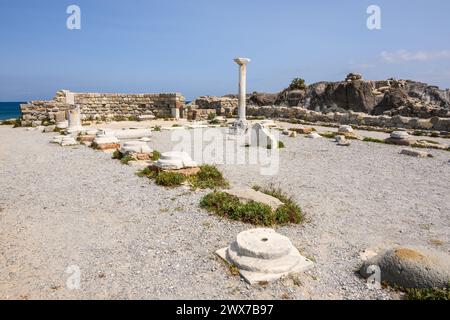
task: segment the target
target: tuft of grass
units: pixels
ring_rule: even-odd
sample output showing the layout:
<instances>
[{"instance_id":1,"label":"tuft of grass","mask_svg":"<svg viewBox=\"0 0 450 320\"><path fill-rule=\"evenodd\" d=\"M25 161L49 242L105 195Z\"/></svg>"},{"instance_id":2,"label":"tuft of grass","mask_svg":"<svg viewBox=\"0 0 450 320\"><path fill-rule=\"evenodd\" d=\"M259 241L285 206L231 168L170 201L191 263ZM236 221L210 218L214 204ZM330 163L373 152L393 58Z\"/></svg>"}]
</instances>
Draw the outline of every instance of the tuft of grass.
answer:
<instances>
[{"instance_id":1,"label":"tuft of grass","mask_svg":"<svg viewBox=\"0 0 450 320\"><path fill-rule=\"evenodd\" d=\"M266 194L276 198L280 200L284 204L276 210L277 223L280 224L292 223L296 224L301 223L304 219L304 215L300 207L292 198L287 195L279 188L275 188L274 186L270 186L266 189L256 185L252 187L255 191L259 191Z\"/></svg>"},{"instance_id":2,"label":"tuft of grass","mask_svg":"<svg viewBox=\"0 0 450 320\"><path fill-rule=\"evenodd\" d=\"M216 191L203 197L200 203L201 207L220 216L239 221L256 225L268 226L279 225L290 223L300 223L303 219L300 208L292 203L287 204L274 211L267 205L258 202L250 201L246 203L242 203L238 198L224 192Z\"/></svg>"},{"instance_id":3,"label":"tuft of grass","mask_svg":"<svg viewBox=\"0 0 450 320\"><path fill-rule=\"evenodd\" d=\"M139 170L136 173L137 176L142 177L149 177L147 178L152 179L156 177L157 173L156 171L149 169L151 168L146 167L146 168Z\"/></svg>"},{"instance_id":4,"label":"tuft of grass","mask_svg":"<svg viewBox=\"0 0 450 320\"><path fill-rule=\"evenodd\" d=\"M185 181L187 177L184 175L179 173L173 172L160 172L156 175L155 179L155 183L158 185L168 187L176 187L181 185Z\"/></svg>"},{"instance_id":5,"label":"tuft of grass","mask_svg":"<svg viewBox=\"0 0 450 320\"><path fill-rule=\"evenodd\" d=\"M368 137L364 137L363 141L366 142L381 143L385 144L386 143L385 140L374 138Z\"/></svg>"},{"instance_id":6,"label":"tuft of grass","mask_svg":"<svg viewBox=\"0 0 450 320\"><path fill-rule=\"evenodd\" d=\"M126 165L127 164L131 161L135 160L134 159L132 156L128 155L127 155L125 156L124 156L120 159L121 163Z\"/></svg>"},{"instance_id":7,"label":"tuft of grass","mask_svg":"<svg viewBox=\"0 0 450 320\"><path fill-rule=\"evenodd\" d=\"M154 150L152 154L151 160L154 161L158 161L160 159L161 155L161 153L159 151L155 150Z\"/></svg>"},{"instance_id":8,"label":"tuft of grass","mask_svg":"<svg viewBox=\"0 0 450 320\"><path fill-rule=\"evenodd\" d=\"M319 132L319 134L323 137L327 138L334 139L337 134L338 133L330 132Z\"/></svg>"},{"instance_id":9,"label":"tuft of grass","mask_svg":"<svg viewBox=\"0 0 450 320\"><path fill-rule=\"evenodd\" d=\"M157 131L157 132L161 131L161 126L155 126L153 129L153 131Z\"/></svg>"},{"instance_id":10,"label":"tuft of grass","mask_svg":"<svg viewBox=\"0 0 450 320\"><path fill-rule=\"evenodd\" d=\"M209 165L204 165L200 167L200 171L196 174L188 178L191 184L195 188L204 189L227 188L229 185L228 181L224 178L222 173L215 166Z\"/></svg>"},{"instance_id":11,"label":"tuft of grass","mask_svg":"<svg viewBox=\"0 0 450 320\"><path fill-rule=\"evenodd\" d=\"M231 274L231 275L235 276L239 276L240 274L239 270L237 266L233 264L230 264L229 266L229 270Z\"/></svg>"},{"instance_id":12,"label":"tuft of grass","mask_svg":"<svg viewBox=\"0 0 450 320\"><path fill-rule=\"evenodd\" d=\"M172 127L183 127L179 124L173 124Z\"/></svg>"},{"instance_id":13,"label":"tuft of grass","mask_svg":"<svg viewBox=\"0 0 450 320\"><path fill-rule=\"evenodd\" d=\"M122 153L118 150L115 150L112 156L112 160L113 159L121 160L123 157Z\"/></svg>"},{"instance_id":14,"label":"tuft of grass","mask_svg":"<svg viewBox=\"0 0 450 320\"><path fill-rule=\"evenodd\" d=\"M404 289L406 294L405 297L406 300L442 300L449 301L450 299L450 288L448 287L446 288L434 288Z\"/></svg>"}]
</instances>

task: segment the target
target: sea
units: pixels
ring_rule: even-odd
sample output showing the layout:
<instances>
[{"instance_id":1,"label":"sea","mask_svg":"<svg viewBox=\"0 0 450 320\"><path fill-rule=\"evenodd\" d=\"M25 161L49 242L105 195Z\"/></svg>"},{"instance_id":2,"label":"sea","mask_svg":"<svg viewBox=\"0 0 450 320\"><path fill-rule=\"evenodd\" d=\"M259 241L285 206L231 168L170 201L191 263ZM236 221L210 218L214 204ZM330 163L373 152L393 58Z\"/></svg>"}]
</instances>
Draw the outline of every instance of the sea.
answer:
<instances>
[{"instance_id":1,"label":"sea","mask_svg":"<svg viewBox=\"0 0 450 320\"><path fill-rule=\"evenodd\" d=\"M0 120L3 120L20 117L20 104L22 104L25 102L0 102Z\"/></svg>"}]
</instances>

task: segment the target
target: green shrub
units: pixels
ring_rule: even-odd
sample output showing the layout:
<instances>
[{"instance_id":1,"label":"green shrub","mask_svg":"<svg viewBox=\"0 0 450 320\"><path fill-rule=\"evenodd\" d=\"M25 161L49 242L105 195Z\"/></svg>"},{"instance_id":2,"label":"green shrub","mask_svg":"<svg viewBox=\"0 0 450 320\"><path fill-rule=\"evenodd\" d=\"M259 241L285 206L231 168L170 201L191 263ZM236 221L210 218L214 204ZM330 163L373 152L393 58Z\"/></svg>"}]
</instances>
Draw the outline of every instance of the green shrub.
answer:
<instances>
[{"instance_id":1,"label":"green shrub","mask_svg":"<svg viewBox=\"0 0 450 320\"><path fill-rule=\"evenodd\" d=\"M305 80L301 78L294 78L291 83L289 87L290 90L302 90L306 89L306 87Z\"/></svg>"},{"instance_id":2,"label":"green shrub","mask_svg":"<svg viewBox=\"0 0 450 320\"><path fill-rule=\"evenodd\" d=\"M438 137L441 135L437 132L432 132L430 135L430 137Z\"/></svg>"},{"instance_id":3,"label":"green shrub","mask_svg":"<svg viewBox=\"0 0 450 320\"><path fill-rule=\"evenodd\" d=\"M450 291L449 287L445 288L441 288L443 289L436 288L414 289L405 289L405 294L406 292L405 299L408 300L444 300L449 301L450 299Z\"/></svg>"},{"instance_id":4,"label":"green shrub","mask_svg":"<svg viewBox=\"0 0 450 320\"><path fill-rule=\"evenodd\" d=\"M115 150L112 156L112 159L116 159L121 160L123 157L122 153L118 150Z\"/></svg>"},{"instance_id":5,"label":"green shrub","mask_svg":"<svg viewBox=\"0 0 450 320\"><path fill-rule=\"evenodd\" d=\"M200 167L200 171L196 174L189 177L189 181L194 188L206 189L208 188L212 189L217 188L225 188L229 186L228 181L224 178L222 173L214 166L208 165L204 165Z\"/></svg>"},{"instance_id":6,"label":"green shrub","mask_svg":"<svg viewBox=\"0 0 450 320\"><path fill-rule=\"evenodd\" d=\"M153 131L157 131L157 132L161 131L161 126L155 126L153 129Z\"/></svg>"},{"instance_id":7,"label":"green shrub","mask_svg":"<svg viewBox=\"0 0 450 320\"><path fill-rule=\"evenodd\" d=\"M149 179L153 179L157 176L157 172L153 170L152 170L148 167L145 168L140 170L139 169L136 173L137 176L142 177L148 177Z\"/></svg>"},{"instance_id":8,"label":"green shrub","mask_svg":"<svg viewBox=\"0 0 450 320\"><path fill-rule=\"evenodd\" d=\"M240 202L238 198L223 192L214 192L207 195L201 200L200 206L205 209L218 215L227 218L257 225L270 226L278 224L283 225L289 223L299 223L303 221L303 215L299 206L295 204L292 200L279 191L274 190L271 195L275 197L280 197L280 201L284 201L284 205L273 211L270 206L260 203L252 201L245 203Z\"/></svg>"},{"instance_id":9,"label":"green shrub","mask_svg":"<svg viewBox=\"0 0 450 320\"><path fill-rule=\"evenodd\" d=\"M270 186L267 188L263 188L259 186L253 186L253 189L269 195L274 197L280 200L284 204L276 210L276 215L277 223L281 224L290 223L294 223L298 224L304 220L304 215L299 205L290 197L284 193L281 189Z\"/></svg>"},{"instance_id":10,"label":"green shrub","mask_svg":"<svg viewBox=\"0 0 450 320\"><path fill-rule=\"evenodd\" d=\"M186 176L182 174L173 172L161 172L157 174L155 178L155 182L157 185L169 187L174 187L179 186L186 180Z\"/></svg>"},{"instance_id":11,"label":"green shrub","mask_svg":"<svg viewBox=\"0 0 450 320\"><path fill-rule=\"evenodd\" d=\"M338 134L334 132L319 132L319 136L320 135L323 137L332 139L336 137L335 136Z\"/></svg>"},{"instance_id":12,"label":"green shrub","mask_svg":"<svg viewBox=\"0 0 450 320\"><path fill-rule=\"evenodd\" d=\"M214 113L209 113L208 116L207 120L210 121L214 120L216 118L216 114Z\"/></svg>"},{"instance_id":13,"label":"green shrub","mask_svg":"<svg viewBox=\"0 0 450 320\"><path fill-rule=\"evenodd\" d=\"M366 142L381 143L386 143L385 140L374 138L368 137L364 137L363 141Z\"/></svg>"},{"instance_id":14,"label":"green shrub","mask_svg":"<svg viewBox=\"0 0 450 320\"><path fill-rule=\"evenodd\" d=\"M129 162L134 160L134 158L132 156L128 155L124 156L123 156L120 160L122 164L128 164Z\"/></svg>"},{"instance_id":15,"label":"green shrub","mask_svg":"<svg viewBox=\"0 0 450 320\"><path fill-rule=\"evenodd\" d=\"M154 150L152 154L152 156L151 160L154 161L158 161L160 159L161 155L161 153L159 151L155 150Z\"/></svg>"},{"instance_id":16,"label":"green shrub","mask_svg":"<svg viewBox=\"0 0 450 320\"><path fill-rule=\"evenodd\" d=\"M214 192L207 195L201 200L200 205L201 207L217 214L220 216L239 221L256 225L271 226L275 223L274 214L271 209L270 206L252 201L244 204L240 202L238 198L222 192Z\"/></svg>"},{"instance_id":17,"label":"green shrub","mask_svg":"<svg viewBox=\"0 0 450 320\"><path fill-rule=\"evenodd\" d=\"M178 124L173 124L172 127L182 127L182 125Z\"/></svg>"}]
</instances>

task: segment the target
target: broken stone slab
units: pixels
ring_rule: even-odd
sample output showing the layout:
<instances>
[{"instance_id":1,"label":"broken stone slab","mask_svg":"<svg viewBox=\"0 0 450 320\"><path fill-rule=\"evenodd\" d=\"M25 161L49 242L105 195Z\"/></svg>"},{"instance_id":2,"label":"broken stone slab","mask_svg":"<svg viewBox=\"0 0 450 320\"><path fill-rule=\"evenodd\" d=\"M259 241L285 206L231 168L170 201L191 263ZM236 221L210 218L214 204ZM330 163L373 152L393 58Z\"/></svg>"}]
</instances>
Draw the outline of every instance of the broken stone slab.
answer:
<instances>
[{"instance_id":1,"label":"broken stone slab","mask_svg":"<svg viewBox=\"0 0 450 320\"><path fill-rule=\"evenodd\" d=\"M343 125L339 127L338 132L341 133L353 133L354 131L354 130L351 126L347 125Z\"/></svg>"},{"instance_id":2,"label":"broken stone slab","mask_svg":"<svg viewBox=\"0 0 450 320\"><path fill-rule=\"evenodd\" d=\"M256 123L251 127L250 144L252 146L254 146L266 148L270 146L272 148L278 148L278 141L275 137L270 131L269 128L265 127L262 123Z\"/></svg>"},{"instance_id":3,"label":"broken stone slab","mask_svg":"<svg viewBox=\"0 0 450 320\"><path fill-rule=\"evenodd\" d=\"M245 203L251 201L253 201L268 205L275 211L283 204L279 199L259 191L257 191L251 188L246 187L244 188L235 187L231 189L225 190L223 191L230 195L237 197L240 201Z\"/></svg>"},{"instance_id":4,"label":"broken stone slab","mask_svg":"<svg viewBox=\"0 0 450 320\"><path fill-rule=\"evenodd\" d=\"M411 136L405 131L395 131L390 134L390 138L395 139L409 139Z\"/></svg>"},{"instance_id":5,"label":"broken stone slab","mask_svg":"<svg viewBox=\"0 0 450 320\"><path fill-rule=\"evenodd\" d=\"M261 282L271 282L280 279L281 277L300 273L308 270L313 267L313 263L309 260L301 255L288 238L280 234L276 233L273 229L260 228L245 231L238 234L235 241L228 247L216 251L217 255L230 264L236 266L244 280L251 284L257 284Z\"/></svg>"},{"instance_id":6,"label":"broken stone slab","mask_svg":"<svg viewBox=\"0 0 450 320\"><path fill-rule=\"evenodd\" d=\"M391 285L398 286L405 288L442 288L447 286L450 280L450 254L423 247L398 247L396 248L388 249L366 260L361 267L360 272L363 277L367 278L373 275L371 266L375 266L379 268L382 282L386 282Z\"/></svg>"},{"instance_id":7,"label":"broken stone slab","mask_svg":"<svg viewBox=\"0 0 450 320\"><path fill-rule=\"evenodd\" d=\"M65 136L63 135L56 135L58 136L54 136L51 141L51 143L61 144L62 140Z\"/></svg>"},{"instance_id":8,"label":"broken stone slab","mask_svg":"<svg viewBox=\"0 0 450 320\"><path fill-rule=\"evenodd\" d=\"M44 127L43 132L46 133L50 133L55 131L56 127L55 125L51 125Z\"/></svg>"},{"instance_id":9,"label":"broken stone slab","mask_svg":"<svg viewBox=\"0 0 450 320\"><path fill-rule=\"evenodd\" d=\"M128 141L123 143L119 151L123 154L149 154L153 153L153 150L149 147L147 143L142 141Z\"/></svg>"},{"instance_id":10,"label":"broken stone slab","mask_svg":"<svg viewBox=\"0 0 450 320\"><path fill-rule=\"evenodd\" d=\"M429 157L433 157L434 156L430 153L423 151L419 151L411 149L405 149L401 151L400 154L416 157L425 158Z\"/></svg>"},{"instance_id":11,"label":"broken stone slab","mask_svg":"<svg viewBox=\"0 0 450 320\"><path fill-rule=\"evenodd\" d=\"M151 129L125 129L121 130L115 130L111 133L118 139L139 139L145 137L149 137L153 134L152 133Z\"/></svg>"},{"instance_id":12,"label":"broken stone slab","mask_svg":"<svg viewBox=\"0 0 450 320\"><path fill-rule=\"evenodd\" d=\"M315 132L312 132L308 134L307 133L306 138L314 139L317 139L322 137L319 133Z\"/></svg>"},{"instance_id":13,"label":"broken stone slab","mask_svg":"<svg viewBox=\"0 0 450 320\"><path fill-rule=\"evenodd\" d=\"M100 150L106 151L107 150L116 150L120 148L120 144L118 138L114 136L109 133L104 134L100 133L97 133L97 135L93 142L92 146Z\"/></svg>"},{"instance_id":14,"label":"broken stone slab","mask_svg":"<svg viewBox=\"0 0 450 320\"><path fill-rule=\"evenodd\" d=\"M197 167L199 165L194 161L193 161L189 155L185 152L175 151L168 152L162 153L160 159L157 161L156 166L161 169L171 170L176 170L193 167Z\"/></svg>"},{"instance_id":15,"label":"broken stone slab","mask_svg":"<svg viewBox=\"0 0 450 320\"><path fill-rule=\"evenodd\" d=\"M308 134L314 132L315 130L314 128L300 127L296 128L291 128L288 130L293 131L294 131L298 133L299 134Z\"/></svg>"},{"instance_id":16,"label":"broken stone slab","mask_svg":"<svg viewBox=\"0 0 450 320\"><path fill-rule=\"evenodd\" d=\"M69 125L68 126L68 121L66 120L59 122L56 123L56 128L61 129L67 129Z\"/></svg>"},{"instance_id":17,"label":"broken stone slab","mask_svg":"<svg viewBox=\"0 0 450 320\"><path fill-rule=\"evenodd\" d=\"M61 141L60 145L64 147L67 146L71 146L78 145L78 144L74 137L70 136L64 136L61 140Z\"/></svg>"},{"instance_id":18,"label":"broken stone slab","mask_svg":"<svg viewBox=\"0 0 450 320\"><path fill-rule=\"evenodd\" d=\"M152 120L156 118L154 115L139 115L138 118L139 122L140 121Z\"/></svg>"},{"instance_id":19,"label":"broken stone slab","mask_svg":"<svg viewBox=\"0 0 450 320\"><path fill-rule=\"evenodd\" d=\"M346 139L346 137L341 135L337 135L335 138L336 141L338 146L350 146L350 142Z\"/></svg>"},{"instance_id":20,"label":"broken stone slab","mask_svg":"<svg viewBox=\"0 0 450 320\"><path fill-rule=\"evenodd\" d=\"M291 131L289 135L289 137L296 138L297 136L297 132L293 131Z\"/></svg>"}]
</instances>

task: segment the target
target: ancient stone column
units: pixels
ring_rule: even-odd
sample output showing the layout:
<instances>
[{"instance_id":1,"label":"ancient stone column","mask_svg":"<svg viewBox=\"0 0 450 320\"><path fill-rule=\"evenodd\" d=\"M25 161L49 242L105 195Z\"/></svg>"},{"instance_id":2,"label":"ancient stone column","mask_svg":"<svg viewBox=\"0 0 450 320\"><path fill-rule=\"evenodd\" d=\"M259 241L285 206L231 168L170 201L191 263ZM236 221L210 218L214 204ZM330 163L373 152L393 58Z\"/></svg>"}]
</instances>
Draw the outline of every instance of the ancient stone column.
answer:
<instances>
[{"instance_id":1,"label":"ancient stone column","mask_svg":"<svg viewBox=\"0 0 450 320\"><path fill-rule=\"evenodd\" d=\"M81 117L81 113L79 105L76 106L76 107L67 111L68 125L68 129L66 130L70 133L77 132L82 130Z\"/></svg>"},{"instance_id":2,"label":"ancient stone column","mask_svg":"<svg viewBox=\"0 0 450 320\"><path fill-rule=\"evenodd\" d=\"M239 65L239 96L238 115L238 119L241 123L246 121L246 66L250 61L250 59L246 58L237 58L233 60Z\"/></svg>"}]
</instances>

